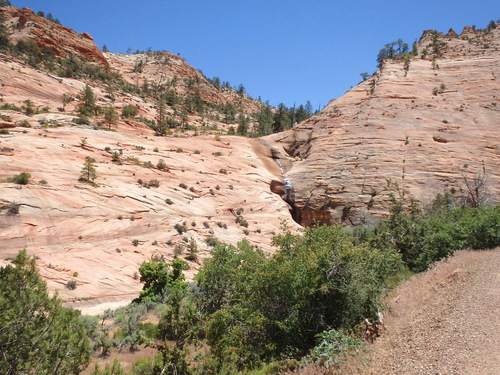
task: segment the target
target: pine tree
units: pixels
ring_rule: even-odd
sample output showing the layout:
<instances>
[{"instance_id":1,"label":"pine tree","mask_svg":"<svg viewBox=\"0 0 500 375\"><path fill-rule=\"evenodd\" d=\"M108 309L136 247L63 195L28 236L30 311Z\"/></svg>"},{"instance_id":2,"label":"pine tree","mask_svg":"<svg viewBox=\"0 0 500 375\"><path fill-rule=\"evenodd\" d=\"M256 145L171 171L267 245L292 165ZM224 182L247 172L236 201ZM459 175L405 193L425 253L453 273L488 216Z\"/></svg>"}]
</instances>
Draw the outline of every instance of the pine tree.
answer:
<instances>
[{"instance_id":1,"label":"pine tree","mask_svg":"<svg viewBox=\"0 0 500 375\"><path fill-rule=\"evenodd\" d=\"M93 158L87 157L86 158L81 172L80 181L82 181L91 183L95 180L96 176L95 161Z\"/></svg>"},{"instance_id":2,"label":"pine tree","mask_svg":"<svg viewBox=\"0 0 500 375\"><path fill-rule=\"evenodd\" d=\"M117 124L119 117L118 113L117 113L113 107L109 107L105 109L105 111L104 118L106 123L108 124L109 129L111 129L111 126Z\"/></svg>"},{"instance_id":3,"label":"pine tree","mask_svg":"<svg viewBox=\"0 0 500 375\"><path fill-rule=\"evenodd\" d=\"M78 107L78 110L82 115L87 116L97 115L99 109L97 105L96 106L96 101L95 96L90 86L86 85L84 89L80 94L79 98L81 102Z\"/></svg>"},{"instance_id":4,"label":"pine tree","mask_svg":"<svg viewBox=\"0 0 500 375\"><path fill-rule=\"evenodd\" d=\"M4 49L8 49L10 45L7 27L5 25L5 16L2 14L0 14L0 50ZM0 7L5 6L1 4L2 0L0 0Z\"/></svg>"}]
</instances>

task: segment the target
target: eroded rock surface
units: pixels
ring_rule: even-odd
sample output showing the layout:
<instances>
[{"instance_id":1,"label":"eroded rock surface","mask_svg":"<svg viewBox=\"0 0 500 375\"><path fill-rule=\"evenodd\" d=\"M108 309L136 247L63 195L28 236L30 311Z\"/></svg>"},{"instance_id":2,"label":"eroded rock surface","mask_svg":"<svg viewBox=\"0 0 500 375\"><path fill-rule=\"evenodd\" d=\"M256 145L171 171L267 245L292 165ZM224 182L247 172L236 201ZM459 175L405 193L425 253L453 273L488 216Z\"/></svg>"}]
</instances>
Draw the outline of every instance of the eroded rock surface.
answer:
<instances>
[{"instance_id":1,"label":"eroded rock surface","mask_svg":"<svg viewBox=\"0 0 500 375\"><path fill-rule=\"evenodd\" d=\"M473 176L484 169L487 175L491 202L500 200L500 27L488 33L467 28L458 37L453 31L446 35L428 31L424 33L418 45L419 56L410 57L407 64L403 59L385 61L382 69L338 99L334 100L321 112L286 132L266 137L265 141L281 152L282 157L293 162L293 166L285 175L293 184L296 219L307 226L315 220L327 222L361 223L369 219L370 215L385 216L390 201L386 188L388 178L423 203L429 203L436 194L447 191L459 196L463 187L463 173ZM439 54L432 53L434 41L439 42Z\"/></svg>"}]
</instances>

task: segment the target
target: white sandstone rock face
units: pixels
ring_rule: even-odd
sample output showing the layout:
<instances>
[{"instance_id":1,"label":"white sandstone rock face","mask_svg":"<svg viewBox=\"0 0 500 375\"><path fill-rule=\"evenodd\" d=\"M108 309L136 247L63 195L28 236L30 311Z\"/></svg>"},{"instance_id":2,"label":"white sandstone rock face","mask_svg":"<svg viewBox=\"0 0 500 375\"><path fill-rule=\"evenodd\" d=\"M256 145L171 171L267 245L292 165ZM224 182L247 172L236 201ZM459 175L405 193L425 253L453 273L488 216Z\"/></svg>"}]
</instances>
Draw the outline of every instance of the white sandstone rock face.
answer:
<instances>
[{"instance_id":1,"label":"white sandstone rock face","mask_svg":"<svg viewBox=\"0 0 500 375\"><path fill-rule=\"evenodd\" d=\"M338 99L332 101L324 110L287 132L266 137L265 141L287 158L294 163L285 175L294 185L296 216L302 224L309 225L315 220L327 222L360 223L372 216L385 216L389 203L386 179L390 179L422 203L429 203L437 194L446 191L459 195L463 182L462 176L465 170L471 176L484 169L488 177L488 186L492 201L500 201L500 27L487 34L467 28L461 36L439 35L439 39L446 43L441 57L433 57L429 52L424 59L422 53L432 39L427 31L419 43L420 56L410 58L410 64L406 71L404 61L385 61L382 70Z\"/></svg>"}]
</instances>

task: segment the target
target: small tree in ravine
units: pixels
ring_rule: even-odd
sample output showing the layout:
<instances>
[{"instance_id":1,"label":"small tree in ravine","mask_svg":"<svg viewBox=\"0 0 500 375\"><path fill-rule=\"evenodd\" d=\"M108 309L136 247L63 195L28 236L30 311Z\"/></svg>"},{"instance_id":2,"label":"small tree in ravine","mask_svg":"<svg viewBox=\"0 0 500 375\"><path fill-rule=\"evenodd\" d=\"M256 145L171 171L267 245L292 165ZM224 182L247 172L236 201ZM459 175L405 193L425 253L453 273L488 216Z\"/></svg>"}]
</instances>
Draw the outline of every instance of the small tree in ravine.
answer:
<instances>
[{"instance_id":1,"label":"small tree in ravine","mask_svg":"<svg viewBox=\"0 0 500 375\"><path fill-rule=\"evenodd\" d=\"M111 129L111 126L117 124L119 117L118 113L117 113L113 107L107 107L105 110L104 115L105 123L108 124L108 128Z\"/></svg>"},{"instance_id":2,"label":"small tree in ravine","mask_svg":"<svg viewBox=\"0 0 500 375\"><path fill-rule=\"evenodd\" d=\"M96 171L95 165L95 161L93 158L87 157L86 158L81 173L80 178L79 180L84 182L93 183L93 182L97 176Z\"/></svg>"}]
</instances>

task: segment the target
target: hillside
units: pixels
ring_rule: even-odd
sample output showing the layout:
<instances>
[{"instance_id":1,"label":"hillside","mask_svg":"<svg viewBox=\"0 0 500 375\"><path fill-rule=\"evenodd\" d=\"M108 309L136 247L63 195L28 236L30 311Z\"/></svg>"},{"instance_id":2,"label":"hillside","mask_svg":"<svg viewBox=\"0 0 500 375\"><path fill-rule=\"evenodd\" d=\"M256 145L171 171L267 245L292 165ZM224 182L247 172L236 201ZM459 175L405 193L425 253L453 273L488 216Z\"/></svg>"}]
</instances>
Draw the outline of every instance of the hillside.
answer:
<instances>
[{"instance_id":1,"label":"hillside","mask_svg":"<svg viewBox=\"0 0 500 375\"><path fill-rule=\"evenodd\" d=\"M418 55L385 60L380 70L336 100L332 100L324 110L288 131L266 137L265 141L274 147L288 167L285 175L294 187L288 199L293 206L295 220L308 226L314 220L329 223L357 224L370 221L372 216L379 217L387 213L388 193L384 190L388 178L423 203L429 203L436 194L446 191L452 193L458 198L463 194L465 173L470 179L485 170L490 202L498 202L500 198L500 129L498 125L500 118L500 27L492 30L474 30L467 26L459 36L452 30L446 35L431 31L424 32L418 44Z\"/></svg>"},{"instance_id":2,"label":"hillside","mask_svg":"<svg viewBox=\"0 0 500 375\"><path fill-rule=\"evenodd\" d=\"M189 276L193 275L211 248L205 241L211 237L233 244L245 239L271 252L271 237L278 232L284 219L295 229L288 205L269 189L272 180L281 180L280 170L272 159L270 150L254 139L226 136L224 129L238 125L224 120L225 114L218 110L229 104L249 115L263 104L227 87L217 87L179 57L166 52L125 55L99 52L90 36L80 35L34 14L30 10L11 7L0 10L9 17L7 22L12 24L23 18L22 27L11 33L11 44L21 39L21 35L34 40L40 48L54 44L59 46L52 59L30 60L32 54L0 54L1 114L0 126L6 130L0 136L0 228L2 265L24 247L38 258L38 265L51 290L57 291L64 300L82 308L132 299L142 287L136 275L140 264L153 256L170 260L177 256L183 258L188 255L188 247L196 244L197 252L190 264ZM130 118L121 118L109 129L102 113L89 118L89 124L75 124L74 119L78 117L79 96L87 85L91 87L98 106L114 108L119 114L126 105L138 108L138 115ZM166 105L165 116L179 122L168 130L169 137L157 137L153 129L144 123L158 119L158 106L153 87L160 92L174 91L175 101ZM97 174L96 187L78 180L86 157L94 158ZM198 92L203 103L203 113L186 110L185 98ZM63 53L73 54L81 69L68 74L59 74L69 56ZM23 171L32 174L28 185L20 185L7 181ZM19 206L19 215L9 215L7 209L13 204ZM81 42L99 53L89 54L77 45ZM75 290L66 289L67 282L74 279L78 285ZM151 89L150 95L140 88L147 81ZM104 79L86 75L88 71L101 75ZM94 61L93 55L102 56L103 60ZM64 96L74 99L63 103ZM158 168L160 159L165 165ZM113 153L120 156L113 161Z\"/></svg>"},{"instance_id":3,"label":"hillside","mask_svg":"<svg viewBox=\"0 0 500 375\"><path fill-rule=\"evenodd\" d=\"M135 297L141 287L136 273L142 261L154 258L170 260L175 257L190 258L189 278L195 274L204 258L210 256L210 237L234 244L244 239L272 253L272 237L280 232L284 220L293 231L314 221L358 224L387 214L389 199L385 181L388 177L424 203L445 189L460 194L463 168L473 175L484 168L489 180L489 199L497 202L500 191L498 113L499 82L499 27L488 34L467 28L461 35L425 33L419 43L420 55L410 57L409 64L401 60L386 60L381 70L326 107L323 111L285 132L258 139L233 136L240 120L246 119L251 130L256 125L255 116L265 105L215 80L210 80L180 57L164 51L129 54L101 53L89 34L80 34L34 14L30 9L0 8L7 21L11 50L0 54L0 211L1 265L24 247L38 258L38 266L52 291L57 291L67 303L94 312L115 302L124 303ZM94 159L97 176L93 184L79 181L86 157ZM108 124L104 111L112 109L120 115L125 108L135 108L137 113ZM83 94L87 87L95 97L95 106L88 116L82 116ZM425 47L440 40L440 56L422 55ZM28 185L15 184L11 178L24 172L32 174ZM76 290L66 288L75 279Z\"/></svg>"}]
</instances>

